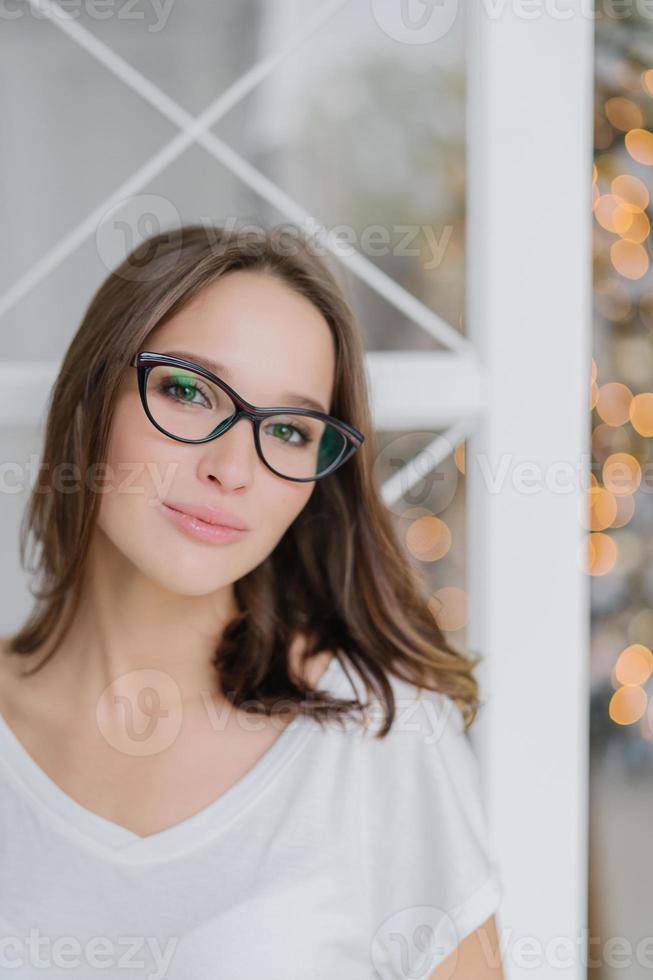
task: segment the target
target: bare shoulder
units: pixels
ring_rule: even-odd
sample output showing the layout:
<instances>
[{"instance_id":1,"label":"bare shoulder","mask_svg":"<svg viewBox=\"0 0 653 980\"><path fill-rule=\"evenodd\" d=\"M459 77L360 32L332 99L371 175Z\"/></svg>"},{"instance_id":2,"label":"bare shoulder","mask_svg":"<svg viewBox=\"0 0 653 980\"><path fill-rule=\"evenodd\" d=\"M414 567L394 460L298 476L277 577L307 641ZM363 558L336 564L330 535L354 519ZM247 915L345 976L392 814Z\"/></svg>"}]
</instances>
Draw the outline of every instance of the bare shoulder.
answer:
<instances>
[{"instance_id":1,"label":"bare shoulder","mask_svg":"<svg viewBox=\"0 0 653 980\"><path fill-rule=\"evenodd\" d=\"M428 980L489 980L504 980L499 941L497 931L496 917L492 915L489 919L465 937L456 949L440 964L429 977Z\"/></svg>"}]
</instances>

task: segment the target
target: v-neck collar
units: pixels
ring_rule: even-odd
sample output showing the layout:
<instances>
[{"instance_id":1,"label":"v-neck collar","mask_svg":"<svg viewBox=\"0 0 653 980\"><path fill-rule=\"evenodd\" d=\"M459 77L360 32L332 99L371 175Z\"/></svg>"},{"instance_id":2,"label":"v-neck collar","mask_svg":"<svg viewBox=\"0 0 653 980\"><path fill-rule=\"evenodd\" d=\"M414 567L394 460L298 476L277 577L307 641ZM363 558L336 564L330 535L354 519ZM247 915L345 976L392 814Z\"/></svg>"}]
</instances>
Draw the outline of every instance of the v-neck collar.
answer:
<instances>
[{"instance_id":1,"label":"v-neck collar","mask_svg":"<svg viewBox=\"0 0 653 980\"><path fill-rule=\"evenodd\" d=\"M222 833L248 806L254 803L280 772L295 756L318 728L317 722L305 715L297 715L280 733L278 737L250 769L215 800L196 813L170 827L146 836L142 836L90 810L72 798L37 764L0 713L0 762L36 808L49 819L62 834L118 862L136 864L179 857ZM336 694L350 677L334 655L316 686Z\"/></svg>"}]
</instances>

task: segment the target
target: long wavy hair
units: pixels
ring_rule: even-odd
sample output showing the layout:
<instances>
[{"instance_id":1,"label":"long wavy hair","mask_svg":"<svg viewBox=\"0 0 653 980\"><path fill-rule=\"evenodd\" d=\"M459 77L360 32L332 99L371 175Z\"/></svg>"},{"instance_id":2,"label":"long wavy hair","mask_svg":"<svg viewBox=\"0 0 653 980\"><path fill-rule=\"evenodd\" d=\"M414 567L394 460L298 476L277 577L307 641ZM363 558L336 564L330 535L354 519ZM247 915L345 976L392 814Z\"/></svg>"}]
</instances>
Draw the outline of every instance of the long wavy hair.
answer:
<instances>
[{"instance_id":1,"label":"long wavy hair","mask_svg":"<svg viewBox=\"0 0 653 980\"><path fill-rule=\"evenodd\" d=\"M345 670L357 672L367 694L379 699L384 713L377 737L385 737L395 719L396 705L388 674L449 696L459 706L467 731L481 703L473 671L482 657L467 657L450 647L429 610L425 586L401 544L390 514L373 479L372 465L378 451L372 426L365 372L365 355L356 319L332 271L301 235L293 236L292 248L282 244L279 228L230 230L214 225L189 225L153 236L134 249L97 289L69 346L49 398L39 474L20 527L20 558L24 569L37 577L30 590L35 602L22 628L9 639L6 653L26 656L50 647L46 656L24 673L34 673L59 649L78 608L99 500L82 479L79 493L59 493L52 480L60 465L74 463L82 474L105 460L117 390L132 357L144 347L151 331L181 310L200 290L231 271L247 269L274 276L311 301L326 319L335 341L336 361L332 413L366 433L364 446L336 473L317 483L308 502L273 550L259 565L234 583L237 614L217 638L213 661L221 688L235 705L255 700L266 715L279 697L321 722L366 709L361 701L334 698L311 687L289 670L288 650L299 635L305 639L304 658L328 649L339 657ZM27 557L30 544L38 555L31 565Z\"/></svg>"}]
</instances>

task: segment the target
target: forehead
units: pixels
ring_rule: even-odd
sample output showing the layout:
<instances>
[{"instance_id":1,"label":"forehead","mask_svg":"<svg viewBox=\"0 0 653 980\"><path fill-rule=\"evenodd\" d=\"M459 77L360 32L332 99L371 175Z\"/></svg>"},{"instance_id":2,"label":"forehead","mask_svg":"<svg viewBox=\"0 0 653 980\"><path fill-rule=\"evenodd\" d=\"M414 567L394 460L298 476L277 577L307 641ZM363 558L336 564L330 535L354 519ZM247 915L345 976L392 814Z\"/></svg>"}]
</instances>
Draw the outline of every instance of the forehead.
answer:
<instances>
[{"instance_id":1,"label":"forehead","mask_svg":"<svg viewBox=\"0 0 653 980\"><path fill-rule=\"evenodd\" d=\"M272 276L247 270L238 270L205 287L189 304L166 323L154 331L151 337L160 351L164 346L195 352L226 366L225 379L235 387L239 385L273 393L274 389L297 389L298 384L326 397L330 394L335 368L335 350L331 329L320 311L305 297Z\"/></svg>"}]
</instances>

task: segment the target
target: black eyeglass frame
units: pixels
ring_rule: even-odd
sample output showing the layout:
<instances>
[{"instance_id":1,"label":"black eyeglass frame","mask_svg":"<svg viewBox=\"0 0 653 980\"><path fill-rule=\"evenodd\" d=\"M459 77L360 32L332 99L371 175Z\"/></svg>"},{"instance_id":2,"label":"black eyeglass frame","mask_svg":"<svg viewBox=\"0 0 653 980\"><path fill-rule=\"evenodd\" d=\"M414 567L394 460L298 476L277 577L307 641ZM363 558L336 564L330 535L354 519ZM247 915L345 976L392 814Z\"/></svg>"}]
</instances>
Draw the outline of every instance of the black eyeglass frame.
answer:
<instances>
[{"instance_id":1,"label":"black eyeglass frame","mask_svg":"<svg viewBox=\"0 0 653 980\"><path fill-rule=\"evenodd\" d=\"M140 351L131 360L129 365L136 368L140 396L144 411L152 424L166 436L182 443L201 444L214 440L226 432L243 417L249 418L252 423L256 452L265 466L281 478L295 482L316 482L331 474L341 467L363 444L365 437L363 433L347 423L320 411L293 406L264 407L251 404L218 376L192 361L174 356L148 351ZM235 414L220 424L207 436L200 439L188 439L174 435L159 425L150 412L147 401L147 379L154 366L171 366L189 370L208 380L225 392L238 408ZM260 445L259 432L260 423L267 418L279 414L294 414L308 416L325 422L336 428L347 439L343 452L322 474L313 477L301 478L290 477L278 471L266 460Z\"/></svg>"}]
</instances>

